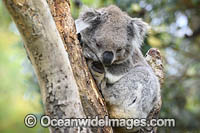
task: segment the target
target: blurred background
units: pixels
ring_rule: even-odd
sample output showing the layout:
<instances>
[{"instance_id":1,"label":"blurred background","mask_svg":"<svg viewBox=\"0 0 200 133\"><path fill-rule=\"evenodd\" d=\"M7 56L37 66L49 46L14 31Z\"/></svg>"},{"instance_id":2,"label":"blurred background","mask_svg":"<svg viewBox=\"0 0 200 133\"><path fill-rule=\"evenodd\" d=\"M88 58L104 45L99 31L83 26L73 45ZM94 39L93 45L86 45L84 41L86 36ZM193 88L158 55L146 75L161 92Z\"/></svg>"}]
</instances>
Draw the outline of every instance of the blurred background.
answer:
<instances>
[{"instance_id":1,"label":"blurred background","mask_svg":"<svg viewBox=\"0 0 200 133\"><path fill-rule=\"evenodd\" d=\"M165 118L176 118L176 128L159 128L159 133L200 133L200 0L120 0L71 0L71 9L73 17L76 19L82 6L84 5L95 8L106 6L112 4L116 5L133 17L138 17L142 18L152 26L152 30L147 37L144 46L142 48L144 55L149 48L154 47L160 49L165 63L165 69L166 77L164 85L162 87L162 92L163 104L160 117ZM23 132L36 133L41 133L48 132L48 130L38 126L31 129L25 127L24 122L24 117L30 113L40 116L43 114L43 109L40 94L39 87L31 65L27 58L20 36L14 24L4 6L1 0L0 1L0 110L0 133L19 133Z\"/></svg>"}]
</instances>

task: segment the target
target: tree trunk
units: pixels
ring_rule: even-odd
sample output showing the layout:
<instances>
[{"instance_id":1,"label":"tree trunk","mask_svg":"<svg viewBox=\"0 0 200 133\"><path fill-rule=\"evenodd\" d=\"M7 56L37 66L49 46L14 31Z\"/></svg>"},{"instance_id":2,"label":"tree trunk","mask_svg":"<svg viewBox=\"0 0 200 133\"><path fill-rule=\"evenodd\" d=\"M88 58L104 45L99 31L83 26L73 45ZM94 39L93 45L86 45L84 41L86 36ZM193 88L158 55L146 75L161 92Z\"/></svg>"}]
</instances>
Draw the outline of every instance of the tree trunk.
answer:
<instances>
[{"instance_id":1,"label":"tree trunk","mask_svg":"<svg viewBox=\"0 0 200 133\"><path fill-rule=\"evenodd\" d=\"M74 22L70 12L70 5L69 0L47 0L58 29L59 32L64 43L66 50L68 53L74 75L76 82L79 87L80 94L85 114L88 116L99 116L103 118L106 115L108 115L106 107L104 102L88 69L87 65L77 38Z\"/></svg>"},{"instance_id":2,"label":"tree trunk","mask_svg":"<svg viewBox=\"0 0 200 133\"><path fill-rule=\"evenodd\" d=\"M6 6L17 26L20 32L23 39L25 48L36 73L41 90L43 103L44 103L46 116L47 114L52 118L84 118L85 116L81 102L80 96L75 78L74 78L71 66L69 61L68 54L65 50L64 45L57 29L54 21L48 6L47 2L43 0L3 0ZM65 132L76 132L79 131L75 128L56 128L50 127L50 132L56 133Z\"/></svg>"},{"instance_id":3,"label":"tree trunk","mask_svg":"<svg viewBox=\"0 0 200 133\"><path fill-rule=\"evenodd\" d=\"M106 115L108 115L105 104L96 86L88 69L77 38L73 18L71 17L69 0L3 0L6 6L17 26L23 39L25 48L36 73L41 90L42 98L45 108L45 113L52 118L84 118L87 116L98 116L102 118ZM71 132L76 132L80 131L80 128L56 128L50 127L50 132L56 133ZM87 131L96 133L103 132L108 133L112 132L112 128L108 127L102 128L94 128L90 129L82 128L81 130L89 130ZM163 73L163 69L157 73ZM153 67L156 72L158 70Z\"/></svg>"}]
</instances>

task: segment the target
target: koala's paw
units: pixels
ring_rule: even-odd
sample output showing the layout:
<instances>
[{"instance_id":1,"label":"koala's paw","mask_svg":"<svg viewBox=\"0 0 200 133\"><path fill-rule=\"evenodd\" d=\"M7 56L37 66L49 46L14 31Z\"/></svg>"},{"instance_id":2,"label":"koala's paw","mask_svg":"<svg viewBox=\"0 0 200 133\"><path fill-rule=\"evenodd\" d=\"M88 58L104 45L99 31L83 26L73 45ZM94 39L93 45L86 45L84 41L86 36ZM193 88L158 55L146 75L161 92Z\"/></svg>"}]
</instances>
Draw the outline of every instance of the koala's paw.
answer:
<instances>
[{"instance_id":1,"label":"koala's paw","mask_svg":"<svg viewBox=\"0 0 200 133\"><path fill-rule=\"evenodd\" d=\"M96 61L88 60L87 63L90 71L99 89L105 88L106 84L105 75L105 70L102 64L102 63Z\"/></svg>"}]
</instances>

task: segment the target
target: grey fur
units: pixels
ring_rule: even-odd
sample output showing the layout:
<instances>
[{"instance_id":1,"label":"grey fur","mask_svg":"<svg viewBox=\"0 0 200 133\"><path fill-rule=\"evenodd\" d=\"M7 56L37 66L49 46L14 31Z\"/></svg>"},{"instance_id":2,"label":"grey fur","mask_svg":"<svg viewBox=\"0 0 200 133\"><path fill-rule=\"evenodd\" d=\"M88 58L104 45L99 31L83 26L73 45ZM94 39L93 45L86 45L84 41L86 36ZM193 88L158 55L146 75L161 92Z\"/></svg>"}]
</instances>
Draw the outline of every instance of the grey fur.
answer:
<instances>
[{"instance_id":1,"label":"grey fur","mask_svg":"<svg viewBox=\"0 0 200 133\"><path fill-rule=\"evenodd\" d=\"M100 88L103 95L108 106L108 110L111 117L124 118L147 118L148 114L157 103L159 99L160 95L160 87L159 82L153 71L144 58L140 50L140 46L142 45L143 41L149 26L139 18L132 18L115 6L109 6L109 7L98 9L93 9L87 10L81 14L76 23L77 32L81 34L81 40L83 45L83 49L84 55L88 61L89 67ZM103 64L103 53L106 51L111 51L115 55L110 66ZM91 61L101 62L105 73L99 73L93 70L91 66ZM100 79L96 77L96 73L101 74Z\"/></svg>"}]
</instances>

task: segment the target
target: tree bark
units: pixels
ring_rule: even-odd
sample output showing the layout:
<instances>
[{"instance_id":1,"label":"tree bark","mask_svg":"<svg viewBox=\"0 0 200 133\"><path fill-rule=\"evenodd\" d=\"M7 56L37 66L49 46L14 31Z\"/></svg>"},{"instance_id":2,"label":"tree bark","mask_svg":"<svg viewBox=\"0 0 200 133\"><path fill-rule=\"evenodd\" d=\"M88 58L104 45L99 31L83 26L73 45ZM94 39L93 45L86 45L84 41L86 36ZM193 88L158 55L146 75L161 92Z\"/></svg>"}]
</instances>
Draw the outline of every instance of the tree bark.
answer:
<instances>
[{"instance_id":1,"label":"tree bark","mask_svg":"<svg viewBox=\"0 0 200 133\"><path fill-rule=\"evenodd\" d=\"M87 66L87 65L77 38L74 22L70 12L70 5L69 0L47 0L53 16L57 26L57 28L60 34L67 52L68 52L73 72L74 72L74 76L79 87L80 91L81 98L83 103L84 111L85 112L87 116L97 116L103 117L108 114L106 108L105 109L105 104L99 92L93 79L92 78Z\"/></svg>"},{"instance_id":2,"label":"tree bark","mask_svg":"<svg viewBox=\"0 0 200 133\"><path fill-rule=\"evenodd\" d=\"M45 113L53 118L84 118L87 116L98 116L102 118L106 115L108 115L104 100L102 98L88 69L77 38L73 19L70 12L70 5L69 0L3 0L18 28L24 41L25 48L36 73L41 90L43 102L45 107ZM96 133L103 132L108 133L112 132L112 127L96 128L89 129L65 128L56 128L50 127L50 132L76 132L84 130L89 130L87 131ZM151 56L153 52L151 52L147 59L162 83L163 67L159 69L157 64L155 64L158 56ZM159 110L161 105L160 103Z\"/></svg>"},{"instance_id":3,"label":"tree bark","mask_svg":"<svg viewBox=\"0 0 200 133\"><path fill-rule=\"evenodd\" d=\"M70 4L69 0L47 0L48 3L53 17L57 26L57 28L60 34L67 52L69 55L69 57L73 73L77 84L79 89L81 100L85 114L92 117L99 116L100 118L104 118L104 116L108 115L108 114L105 103L88 69L84 56L83 56L81 47L77 38L75 26L74 21L71 15L70 8ZM110 127L105 127L103 128L92 128L93 132L97 133L102 131L108 133L113 131Z\"/></svg>"},{"instance_id":4,"label":"tree bark","mask_svg":"<svg viewBox=\"0 0 200 133\"><path fill-rule=\"evenodd\" d=\"M82 106L77 84L72 71L68 57L68 54L65 50L64 45L57 30L56 26L48 6L47 2L43 0L3 0L6 6L17 26L20 32L23 39L25 48L36 73L41 90L43 102L45 107L45 113L52 118L84 118L85 116ZM78 132L78 129L74 128L56 128L50 127L50 132L56 133L73 132Z\"/></svg>"},{"instance_id":5,"label":"tree bark","mask_svg":"<svg viewBox=\"0 0 200 133\"><path fill-rule=\"evenodd\" d=\"M158 78L161 86L164 82L164 71L163 60L159 50L155 48L151 48L151 50L150 48L146 54L146 60L148 63L152 68L155 73L155 74ZM150 120L154 118L155 119L159 118L159 114L161 109L162 103L162 99L161 97L157 98L159 99L158 103L155 105L149 114L147 118L148 119ZM153 127L151 131L155 133L157 133L157 127Z\"/></svg>"}]
</instances>

